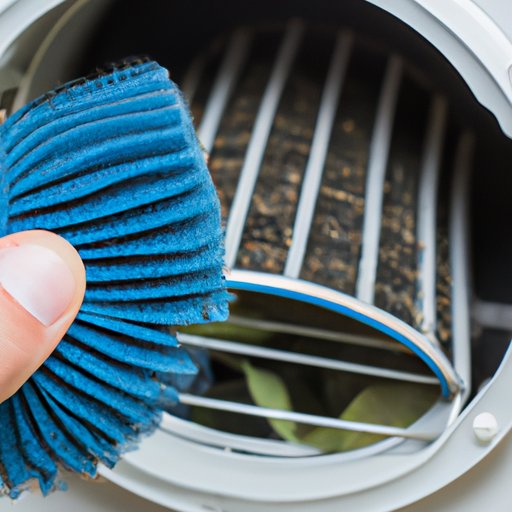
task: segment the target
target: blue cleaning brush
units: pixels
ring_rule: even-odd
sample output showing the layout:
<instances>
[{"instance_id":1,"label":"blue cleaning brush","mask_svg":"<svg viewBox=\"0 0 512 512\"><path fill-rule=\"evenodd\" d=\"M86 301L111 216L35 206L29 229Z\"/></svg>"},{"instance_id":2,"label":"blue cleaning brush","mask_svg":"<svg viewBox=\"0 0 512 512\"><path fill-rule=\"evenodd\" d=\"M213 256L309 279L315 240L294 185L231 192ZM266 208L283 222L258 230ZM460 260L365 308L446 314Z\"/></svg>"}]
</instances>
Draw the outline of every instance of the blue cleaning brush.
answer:
<instances>
[{"instance_id":1,"label":"blue cleaning brush","mask_svg":"<svg viewBox=\"0 0 512 512\"><path fill-rule=\"evenodd\" d=\"M169 382L186 387L197 370L185 351L181 350L167 327L225 320L228 298L222 274L223 250L218 199L197 140L185 102L166 70L153 61L131 60L89 78L73 81L39 98L9 117L0 128L0 235L31 229L48 229L61 235L77 248L86 266L87 286L84 303L76 319L50 358L14 396L0 405L0 491L14 499L35 481L45 495L58 485L60 467L94 478L98 462L112 467L125 450L132 448L141 435L155 430L162 409L176 405L179 393Z\"/></svg>"}]
</instances>

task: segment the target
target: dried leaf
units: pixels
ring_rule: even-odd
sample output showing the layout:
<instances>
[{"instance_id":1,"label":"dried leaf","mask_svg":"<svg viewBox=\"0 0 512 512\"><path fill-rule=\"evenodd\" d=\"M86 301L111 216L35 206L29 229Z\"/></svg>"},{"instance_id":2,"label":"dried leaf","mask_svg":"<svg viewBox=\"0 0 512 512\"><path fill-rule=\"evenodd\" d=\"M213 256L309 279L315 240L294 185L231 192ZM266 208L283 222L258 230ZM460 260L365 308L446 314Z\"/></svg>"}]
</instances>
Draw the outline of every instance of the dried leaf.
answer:
<instances>
[{"instance_id":1,"label":"dried leaf","mask_svg":"<svg viewBox=\"0 0 512 512\"><path fill-rule=\"evenodd\" d=\"M357 395L339 418L344 420L380 424L404 428L412 424L431 407L439 395L439 390L431 386L393 383L371 385ZM327 452L333 452L346 451L360 448L384 439L385 437L371 434L320 427L315 429L301 439L303 443L313 446Z\"/></svg>"},{"instance_id":2,"label":"dried leaf","mask_svg":"<svg viewBox=\"0 0 512 512\"><path fill-rule=\"evenodd\" d=\"M242 368L246 376L248 388L255 403L259 406L289 411L293 410L290 396L283 380L276 374L270 371L254 367L247 361L242 362ZM296 434L296 423L288 421L268 419L269 422L277 433L285 440L295 442L300 442Z\"/></svg>"}]
</instances>

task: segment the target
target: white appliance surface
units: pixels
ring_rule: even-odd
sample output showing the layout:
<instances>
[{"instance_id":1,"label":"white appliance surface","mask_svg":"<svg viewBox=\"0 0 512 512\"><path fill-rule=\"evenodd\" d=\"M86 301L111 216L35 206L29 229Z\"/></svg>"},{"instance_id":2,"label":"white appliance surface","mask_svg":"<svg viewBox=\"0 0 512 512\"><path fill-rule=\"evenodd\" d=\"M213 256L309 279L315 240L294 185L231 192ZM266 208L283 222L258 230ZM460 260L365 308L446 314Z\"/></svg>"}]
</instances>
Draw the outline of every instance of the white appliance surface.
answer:
<instances>
[{"instance_id":1,"label":"white appliance surface","mask_svg":"<svg viewBox=\"0 0 512 512\"><path fill-rule=\"evenodd\" d=\"M0 499L0 512L135 512L164 512L169 510L137 496L105 480L97 482L88 482L77 477L67 475L66 479L70 488L64 492L56 492L45 498L38 493L24 495L17 503L7 499Z\"/></svg>"}]
</instances>

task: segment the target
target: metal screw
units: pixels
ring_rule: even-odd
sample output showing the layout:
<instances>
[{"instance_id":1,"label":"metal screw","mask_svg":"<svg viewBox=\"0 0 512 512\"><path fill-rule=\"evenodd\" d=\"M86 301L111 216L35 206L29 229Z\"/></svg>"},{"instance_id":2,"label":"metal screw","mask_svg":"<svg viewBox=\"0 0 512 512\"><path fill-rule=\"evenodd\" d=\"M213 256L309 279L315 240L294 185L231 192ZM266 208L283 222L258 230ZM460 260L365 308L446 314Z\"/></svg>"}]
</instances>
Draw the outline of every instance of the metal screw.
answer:
<instances>
[{"instance_id":1,"label":"metal screw","mask_svg":"<svg viewBox=\"0 0 512 512\"><path fill-rule=\"evenodd\" d=\"M476 416L473 421L473 430L477 438L480 442L487 443L491 441L494 438L498 431L498 423L494 415L488 412L484 412Z\"/></svg>"}]
</instances>

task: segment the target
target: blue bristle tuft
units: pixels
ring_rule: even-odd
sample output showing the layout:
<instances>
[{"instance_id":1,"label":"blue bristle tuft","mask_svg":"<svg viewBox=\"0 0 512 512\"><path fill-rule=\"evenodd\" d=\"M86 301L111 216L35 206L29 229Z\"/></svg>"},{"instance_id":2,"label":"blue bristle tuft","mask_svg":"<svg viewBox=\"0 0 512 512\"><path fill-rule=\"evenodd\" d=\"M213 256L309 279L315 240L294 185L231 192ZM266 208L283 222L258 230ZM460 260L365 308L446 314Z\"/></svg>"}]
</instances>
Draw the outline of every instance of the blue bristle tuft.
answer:
<instances>
[{"instance_id":1,"label":"blue bristle tuft","mask_svg":"<svg viewBox=\"0 0 512 512\"><path fill-rule=\"evenodd\" d=\"M43 495L47 495L52 490L58 471L56 463L42 444L36 433L28 410L20 393L9 399L13 406L12 414L16 424L15 428L18 435L19 443L19 449L26 465L30 467L35 471L38 482Z\"/></svg>"},{"instance_id":2,"label":"blue bristle tuft","mask_svg":"<svg viewBox=\"0 0 512 512\"><path fill-rule=\"evenodd\" d=\"M140 436L150 433L158 426L162 409L178 406L178 392L193 383L197 370L193 360L179 346L169 327L227 319L229 298L222 275L223 249L219 202L194 131L188 110L178 88L169 79L167 71L154 62L134 61L87 80L74 81L40 97L10 116L0 128L0 236L23 230L48 229L60 234L76 247L85 263L88 287L80 313L52 355L15 395L0 406L0 492L16 498L36 481L44 495L60 487L59 466L94 478L98 462L113 467L123 452L133 448Z\"/></svg>"}]
</instances>

